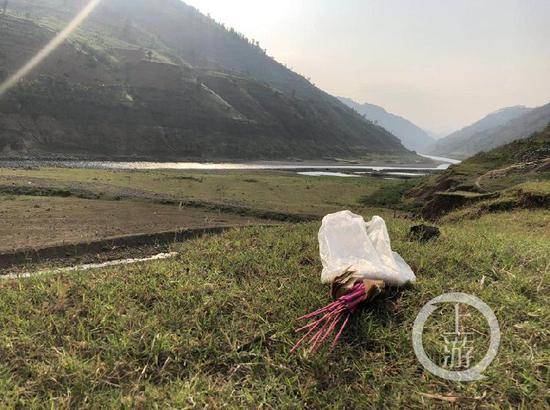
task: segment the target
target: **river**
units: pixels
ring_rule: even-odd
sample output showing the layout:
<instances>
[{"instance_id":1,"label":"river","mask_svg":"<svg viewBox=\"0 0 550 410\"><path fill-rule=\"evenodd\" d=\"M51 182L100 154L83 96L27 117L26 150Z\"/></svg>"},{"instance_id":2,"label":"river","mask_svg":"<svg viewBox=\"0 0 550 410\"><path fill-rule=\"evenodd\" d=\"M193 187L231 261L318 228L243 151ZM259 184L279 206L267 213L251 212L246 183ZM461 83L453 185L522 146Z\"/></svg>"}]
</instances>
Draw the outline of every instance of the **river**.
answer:
<instances>
[{"instance_id":1,"label":"river","mask_svg":"<svg viewBox=\"0 0 550 410\"><path fill-rule=\"evenodd\" d=\"M50 166L74 168L112 169L121 170L250 170L281 170L294 171L303 175L316 176L325 176L329 175L347 177L361 174L365 171L391 173L403 176L405 171L415 173L419 176L431 172L444 170L453 164L459 163L460 161L448 158L418 154L424 157L443 163L432 167L409 165L376 165L345 163L337 164L333 162L292 163L284 162L243 163L177 162L149 162L137 161L133 162L111 161L39 161L33 160L11 161L0 161L0 167L17 167Z\"/></svg>"}]
</instances>

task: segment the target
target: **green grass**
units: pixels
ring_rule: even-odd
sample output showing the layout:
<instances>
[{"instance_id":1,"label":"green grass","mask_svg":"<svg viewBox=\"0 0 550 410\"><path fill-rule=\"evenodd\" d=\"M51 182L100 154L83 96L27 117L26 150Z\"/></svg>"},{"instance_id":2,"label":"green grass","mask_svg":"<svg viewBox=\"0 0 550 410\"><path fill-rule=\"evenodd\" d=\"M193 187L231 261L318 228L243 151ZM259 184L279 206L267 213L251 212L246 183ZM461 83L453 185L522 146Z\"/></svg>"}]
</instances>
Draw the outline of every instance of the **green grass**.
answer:
<instances>
[{"instance_id":1,"label":"green grass","mask_svg":"<svg viewBox=\"0 0 550 410\"><path fill-rule=\"evenodd\" d=\"M234 171L230 172L150 171L137 172L55 168L47 168L38 170L0 169L0 184L18 184L29 187L27 178L38 178L48 184L63 191L78 183L95 192L115 194L120 191L128 188L169 195L178 198L212 203L245 206L258 210L321 215L346 207L359 210L365 206L360 203L361 197L378 193L401 186L401 182L372 178L309 177L282 172L246 172ZM38 185L40 181L35 181L34 186Z\"/></svg>"},{"instance_id":2,"label":"green grass","mask_svg":"<svg viewBox=\"0 0 550 410\"><path fill-rule=\"evenodd\" d=\"M320 266L316 238L318 223L269 228L248 228L188 242L175 247L180 253L176 259L132 266L0 282L0 407L120 407L161 408L172 407L365 408L439 407L445 403L422 394L451 395L461 398L465 408L542 408L548 405L548 270L550 250L550 212L541 210L483 215L474 224L467 220L441 225L442 237L426 244L408 241L407 232L414 221L392 218L386 214L394 248L409 262L419 278L415 287L390 292L356 316L335 352L312 357L288 354L296 339L294 318L329 302L328 289L319 283ZM425 372L414 356L410 340L412 323L422 305L433 297L449 291L464 291L480 297L494 309L502 329L502 344L497 358L486 372L487 380L469 383L447 382ZM430 326L425 340L436 340L438 326Z\"/></svg>"},{"instance_id":3,"label":"green grass","mask_svg":"<svg viewBox=\"0 0 550 410\"><path fill-rule=\"evenodd\" d=\"M550 125L546 129L526 139L516 141L485 153L480 153L450 168L442 174L428 177L421 180L418 185L409 190L403 203L413 208L422 208L421 213L424 217L431 219L438 218L461 206L477 201L484 201L472 207L463 208L461 212L465 216L479 215L486 212L503 211L515 208L548 208L550 201L550 173L548 167L550 151ZM486 197L479 194L490 194L493 193L501 198L491 201L485 201ZM454 213L453 218L459 215Z\"/></svg>"},{"instance_id":4,"label":"green grass","mask_svg":"<svg viewBox=\"0 0 550 410\"><path fill-rule=\"evenodd\" d=\"M445 215L441 218L441 222L450 221L459 221L463 219L467 219L474 220L487 213L500 213L516 209L527 208L544 208L548 209L550 202L550 182L526 182L514 186L499 193L498 197L486 199L491 194L482 194L463 192L450 192L438 194L445 196L461 195L465 198L473 199L480 198L479 202L472 203L466 206L453 211Z\"/></svg>"},{"instance_id":5,"label":"green grass","mask_svg":"<svg viewBox=\"0 0 550 410\"><path fill-rule=\"evenodd\" d=\"M419 180L418 178L414 178L414 179L395 181L385 184L377 189L370 192L359 199L359 203L368 207L379 207L397 209L412 209L409 204L403 201L403 197L406 192L418 184Z\"/></svg>"},{"instance_id":6,"label":"green grass","mask_svg":"<svg viewBox=\"0 0 550 410\"><path fill-rule=\"evenodd\" d=\"M523 192L534 193L546 195L550 195L550 181L546 182L537 182L531 181L533 182L528 182L515 186L514 189L516 191L520 190Z\"/></svg>"},{"instance_id":7,"label":"green grass","mask_svg":"<svg viewBox=\"0 0 550 410\"><path fill-rule=\"evenodd\" d=\"M550 144L550 125L544 130L528 138L515 141L487 152L482 152L452 167L442 175L423 179L419 186L426 190L445 178L453 182L451 187L455 188L461 185L473 185L476 179L490 171L501 170L517 164L539 162L540 166L548 157ZM550 180L550 174L547 167L541 167L535 172L529 168L507 172L500 175L486 178L481 182L482 189L488 191L499 191L520 183L538 180L542 182Z\"/></svg>"}]
</instances>

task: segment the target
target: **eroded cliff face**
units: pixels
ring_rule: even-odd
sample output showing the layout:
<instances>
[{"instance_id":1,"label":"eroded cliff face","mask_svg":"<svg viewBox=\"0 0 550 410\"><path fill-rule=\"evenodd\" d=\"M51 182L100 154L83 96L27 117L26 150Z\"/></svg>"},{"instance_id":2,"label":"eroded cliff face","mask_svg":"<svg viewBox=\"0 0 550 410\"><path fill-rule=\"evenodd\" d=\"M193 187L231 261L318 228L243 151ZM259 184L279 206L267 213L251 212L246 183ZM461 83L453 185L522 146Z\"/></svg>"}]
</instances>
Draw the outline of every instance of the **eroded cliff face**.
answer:
<instances>
[{"instance_id":1,"label":"eroded cliff face","mask_svg":"<svg viewBox=\"0 0 550 410\"><path fill-rule=\"evenodd\" d=\"M101 32L87 30L65 42L35 70L0 99L0 157L84 158L88 159L215 160L357 157L370 153L408 153L397 139L379 127L358 119L354 113L343 106L327 102L327 98L302 98L245 75L206 67L198 68L160 48L154 50L130 44L126 41L102 36ZM55 31L30 19L8 14L0 17L0 75L3 79L12 74L54 37Z\"/></svg>"}]
</instances>

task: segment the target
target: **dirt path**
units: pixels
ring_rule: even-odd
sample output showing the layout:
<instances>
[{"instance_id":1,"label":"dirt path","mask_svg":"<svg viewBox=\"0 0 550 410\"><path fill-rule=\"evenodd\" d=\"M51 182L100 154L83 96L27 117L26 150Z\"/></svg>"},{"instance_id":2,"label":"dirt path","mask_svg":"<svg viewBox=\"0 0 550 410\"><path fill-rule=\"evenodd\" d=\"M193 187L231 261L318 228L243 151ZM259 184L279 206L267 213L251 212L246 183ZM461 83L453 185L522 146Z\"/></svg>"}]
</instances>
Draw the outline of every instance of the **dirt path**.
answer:
<instances>
[{"instance_id":1,"label":"dirt path","mask_svg":"<svg viewBox=\"0 0 550 410\"><path fill-rule=\"evenodd\" d=\"M504 168L489 171L484 174L477 177L474 183L477 188L483 191L488 192L488 190L482 187L482 180L486 178L494 179L504 177L513 172L527 172L546 167L550 164L550 158L546 158L539 161L524 162L516 163Z\"/></svg>"}]
</instances>

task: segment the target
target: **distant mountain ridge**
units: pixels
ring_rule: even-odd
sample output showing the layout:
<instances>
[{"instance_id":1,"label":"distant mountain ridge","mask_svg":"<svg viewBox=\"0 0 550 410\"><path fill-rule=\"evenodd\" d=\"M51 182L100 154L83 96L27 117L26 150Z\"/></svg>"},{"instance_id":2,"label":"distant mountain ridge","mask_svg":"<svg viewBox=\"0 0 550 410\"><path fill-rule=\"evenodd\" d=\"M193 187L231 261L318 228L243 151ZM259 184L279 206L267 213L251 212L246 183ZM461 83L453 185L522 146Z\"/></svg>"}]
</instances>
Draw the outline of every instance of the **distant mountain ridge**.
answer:
<instances>
[{"instance_id":1,"label":"distant mountain ridge","mask_svg":"<svg viewBox=\"0 0 550 410\"><path fill-rule=\"evenodd\" d=\"M368 103L361 104L351 99L343 97L337 97L344 103L355 110L360 114L364 115L368 120L372 121L381 126L399 138L406 148L422 153L427 147L436 141L429 133L405 118L388 112L382 107Z\"/></svg>"},{"instance_id":2,"label":"distant mountain ridge","mask_svg":"<svg viewBox=\"0 0 550 410\"><path fill-rule=\"evenodd\" d=\"M74 36L67 40L35 70L0 100L0 157L22 157L177 160L218 160L360 158L371 154L412 156L392 133L365 120L334 97L321 90L271 57L255 42L211 19L179 0L108 0L100 3ZM89 2L82 0L9 0L7 15L0 15L0 79L13 73L34 55Z\"/></svg>"},{"instance_id":3,"label":"distant mountain ridge","mask_svg":"<svg viewBox=\"0 0 550 410\"><path fill-rule=\"evenodd\" d=\"M465 158L475 154L481 151L486 151L492 149L516 139L529 136L534 132L539 131L547 125L542 121L538 124L529 125L529 113L538 110L531 108L519 105L501 109L489 114L480 120L439 140L428 149L430 154L461 158ZM523 122L519 119L526 115L525 127L518 126ZM514 126L514 120L518 120Z\"/></svg>"}]
</instances>

